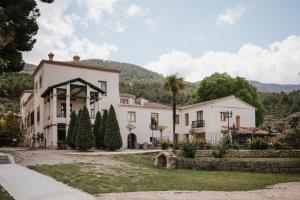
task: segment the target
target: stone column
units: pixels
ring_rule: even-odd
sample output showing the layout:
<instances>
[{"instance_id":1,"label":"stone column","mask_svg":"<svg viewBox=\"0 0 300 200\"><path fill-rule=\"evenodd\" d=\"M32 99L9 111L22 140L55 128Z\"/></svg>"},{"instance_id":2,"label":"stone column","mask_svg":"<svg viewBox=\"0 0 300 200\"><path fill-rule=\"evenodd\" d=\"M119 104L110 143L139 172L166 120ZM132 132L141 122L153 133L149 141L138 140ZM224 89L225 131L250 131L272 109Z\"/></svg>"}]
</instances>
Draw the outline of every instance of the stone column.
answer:
<instances>
[{"instance_id":1,"label":"stone column","mask_svg":"<svg viewBox=\"0 0 300 200\"><path fill-rule=\"evenodd\" d=\"M86 106L89 112L89 116L90 114L90 87L91 86L87 85L86 96Z\"/></svg>"},{"instance_id":2,"label":"stone column","mask_svg":"<svg viewBox=\"0 0 300 200\"><path fill-rule=\"evenodd\" d=\"M52 99L52 124L56 124L57 122L57 89L55 88L53 88Z\"/></svg>"},{"instance_id":3,"label":"stone column","mask_svg":"<svg viewBox=\"0 0 300 200\"><path fill-rule=\"evenodd\" d=\"M70 108L71 110L70 101L70 83L67 84L66 99L66 132L67 134L70 120Z\"/></svg>"}]
</instances>

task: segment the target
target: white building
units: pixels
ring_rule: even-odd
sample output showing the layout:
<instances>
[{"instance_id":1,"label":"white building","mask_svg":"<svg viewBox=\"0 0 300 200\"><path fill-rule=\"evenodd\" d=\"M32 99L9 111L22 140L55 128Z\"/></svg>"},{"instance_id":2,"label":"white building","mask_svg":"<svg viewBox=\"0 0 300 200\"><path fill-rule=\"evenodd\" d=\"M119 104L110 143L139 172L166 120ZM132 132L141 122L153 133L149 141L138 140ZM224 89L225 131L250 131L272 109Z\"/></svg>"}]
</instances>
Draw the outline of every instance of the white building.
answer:
<instances>
[{"instance_id":1,"label":"white building","mask_svg":"<svg viewBox=\"0 0 300 200\"><path fill-rule=\"evenodd\" d=\"M108 109L111 104L115 107L122 137L124 148L131 147L138 148L140 144L151 143L153 137L153 143L160 139L160 132L156 130L152 131L149 124L160 125L166 125L167 127L163 132L163 138L172 142L173 138L172 133L172 111L171 107L157 103L151 102L143 98L137 98L133 95L119 93L119 75L120 71L112 69L81 64L78 56L75 55L72 62L53 61L54 54L49 53L49 60L42 60L33 73L34 81L34 90L25 90L21 96L20 101L21 114L23 119L23 130L25 138L24 145L32 146L32 136L42 132L44 136L43 145L49 148L63 147L70 119L70 112L74 110L78 112L80 108L86 106L90 113L92 124L94 120L97 111L103 112L104 109ZM197 133L196 138L200 138L212 143L217 143L222 136L221 131L223 126L227 126L228 122L225 116L225 111L232 111L233 115L229 122L230 126L245 127L255 127L255 108L239 99L233 96L229 96L215 100L177 108L176 131L176 140L179 141L185 138L190 138L189 133L191 128ZM132 131L133 133L129 135L126 124L134 124L136 128Z\"/></svg>"}]
</instances>

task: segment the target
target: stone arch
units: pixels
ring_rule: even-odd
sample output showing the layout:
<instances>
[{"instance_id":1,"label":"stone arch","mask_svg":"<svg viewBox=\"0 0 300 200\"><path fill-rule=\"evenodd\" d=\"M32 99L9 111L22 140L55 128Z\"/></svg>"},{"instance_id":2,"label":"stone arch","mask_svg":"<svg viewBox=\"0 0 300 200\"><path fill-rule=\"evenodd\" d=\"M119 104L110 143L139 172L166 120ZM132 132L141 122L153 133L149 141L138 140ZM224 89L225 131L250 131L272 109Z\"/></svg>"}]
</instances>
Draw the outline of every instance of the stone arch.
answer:
<instances>
[{"instance_id":1,"label":"stone arch","mask_svg":"<svg viewBox=\"0 0 300 200\"><path fill-rule=\"evenodd\" d=\"M137 143L137 138L135 134L134 133L130 133L129 135L128 133L127 140L127 148L130 149L136 149Z\"/></svg>"}]
</instances>

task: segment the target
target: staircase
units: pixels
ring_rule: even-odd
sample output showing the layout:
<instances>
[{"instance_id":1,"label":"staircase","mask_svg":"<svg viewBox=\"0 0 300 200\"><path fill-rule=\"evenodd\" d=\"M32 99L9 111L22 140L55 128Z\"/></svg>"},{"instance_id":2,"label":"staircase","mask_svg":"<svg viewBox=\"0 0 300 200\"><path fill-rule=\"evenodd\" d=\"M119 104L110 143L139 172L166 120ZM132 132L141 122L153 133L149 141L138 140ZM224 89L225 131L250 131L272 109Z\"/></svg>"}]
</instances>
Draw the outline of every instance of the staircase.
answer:
<instances>
[{"instance_id":1,"label":"staircase","mask_svg":"<svg viewBox=\"0 0 300 200\"><path fill-rule=\"evenodd\" d=\"M9 164L13 163L13 157L8 154L6 154L0 153L0 165L3 164Z\"/></svg>"}]
</instances>

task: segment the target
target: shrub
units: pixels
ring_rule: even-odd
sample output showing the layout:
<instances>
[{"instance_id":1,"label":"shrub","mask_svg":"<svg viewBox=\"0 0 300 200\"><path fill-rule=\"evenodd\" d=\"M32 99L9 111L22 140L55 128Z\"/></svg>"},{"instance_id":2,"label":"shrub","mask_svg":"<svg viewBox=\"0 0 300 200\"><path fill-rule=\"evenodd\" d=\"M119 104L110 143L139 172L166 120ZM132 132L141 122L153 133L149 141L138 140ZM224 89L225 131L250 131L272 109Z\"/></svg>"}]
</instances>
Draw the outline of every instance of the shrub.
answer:
<instances>
[{"instance_id":1,"label":"shrub","mask_svg":"<svg viewBox=\"0 0 300 200\"><path fill-rule=\"evenodd\" d=\"M284 138L282 138L282 142L286 144L289 148L294 149L300 149L300 129L293 129L293 131L286 134Z\"/></svg>"},{"instance_id":2,"label":"shrub","mask_svg":"<svg viewBox=\"0 0 300 200\"><path fill-rule=\"evenodd\" d=\"M111 105L110 107L108 116L107 121L105 134L104 141L106 148L113 151L121 148L123 144L120 132L120 130L116 115L114 107Z\"/></svg>"},{"instance_id":3,"label":"shrub","mask_svg":"<svg viewBox=\"0 0 300 200\"><path fill-rule=\"evenodd\" d=\"M195 142L184 141L186 142L181 143L180 148L181 146L182 154L183 156L187 158L195 158L196 155L197 145Z\"/></svg>"},{"instance_id":4,"label":"shrub","mask_svg":"<svg viewBox=\"0 0 300 200\"><path fill-rule=\"evenodd\" d=\"M227 151L231 148L231 145L229 136L224 136L226 137L223 137L216 149L214 149L212 153L213 157L218 158L222 158L226 155Z\"/></svg>"},{"instance_id":5,"label":"shrub","mask_svg":"<svg viewBox=\"0 0 300 200\"><path fill-rule=\"evenodd\" d=\"M196 140L194 141L197 147L197 150L206 150L211 149L211 145L205 141L203 140Z\"/></svg>"},{"instance_id":6,"label":"shrub","mask_svg":"<svg viewBox=\"0 0 300 200\"><path fill-rule=\"evenodd\" d=\"M82 111L78 120L79 122L76 139L76 147L80 150L85 151L91 148L95 145L95 138L92 129L92 125L90 120L89 113L88 109L85 106Z\"/></svg>"},{"instance_id":7,"label":"shrub","mask_svg":"<svg viewBox=\"0 0 300 200\"><path fill-rule=\"evenodd\" d=\"M165 150L169 148L170 144L168 141L163 141L162 140L161 145L162 150Z\"/></svg>"},{"instance_id":8,"label":"shrub","mask_svg":"<svg viewBox=\"0 0 300 200\"><path fill-rule=\"evenodd\" d=\"M286 149L285 144L279 141L275 141L273 144L273 148L276 150L281 150Z\"/></svg>"},{"instance_id":9,"label":"shrub","mask_svg":"<svg viewBox=\"0 0 300 200\"><path fill-rule=\"evenodd\" d=\"M71 117L68 130L67 135L67 145L72 148L75 148L76 146L74 142L76 140L73 140L74 130L75 132L75 127L77 119L77 117L75 111L72 111L71 116Z\"/></svg>"},{"instance_id":10,"label":"shrub","mask_svg":"<svg viewBox=\"0 0 300 200\"><path fill-rule=\"evenodd\" d=\"M76 148L76 140L78 132L79 125L80 123L80 119L79 121L81 114L82 110L80 109L78 113L78 115L76 119L76 123L75 124L73 133L72 138L72 142Z\"/></svg>"},{"instance_id":11,"label":"shrub","mask_svg":"<svg viewBox=\"0 0 300 200\"><path fill-rule=\"evenodd\" d=\"M96 115L96 116L94 124L93 131L95 138L95 144L96 148L100 149L101 147L101 143L102 143L104 142L100 140L102 139L103 140L101 137L100 129L101 123L101 113L98 111Z\"/></svg>"},{"instance_id":12,"label":"shrub","mask_svg":"<svg viewBox=\"0 0 300 200\"><path fill-rule=\"evenodd\" d=\"M256 138L251 142L250 147L250 149L255 150L263 150L268 149L268 143L266 139L267 138Z\"/></svg>"},{"instance_id":13,"label":"shrub","mask_svg":"<svg viewBox=\"0 0 300 200\"><path fill-rule=\"evenodd\" d=\"M99 137L98 140L100 148L105 148L104 140L106 129L108 115L108 111L106 109L105 111L104 109L103 114L101 121L99 133Z\"/></svg>"}]
</instances>

